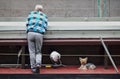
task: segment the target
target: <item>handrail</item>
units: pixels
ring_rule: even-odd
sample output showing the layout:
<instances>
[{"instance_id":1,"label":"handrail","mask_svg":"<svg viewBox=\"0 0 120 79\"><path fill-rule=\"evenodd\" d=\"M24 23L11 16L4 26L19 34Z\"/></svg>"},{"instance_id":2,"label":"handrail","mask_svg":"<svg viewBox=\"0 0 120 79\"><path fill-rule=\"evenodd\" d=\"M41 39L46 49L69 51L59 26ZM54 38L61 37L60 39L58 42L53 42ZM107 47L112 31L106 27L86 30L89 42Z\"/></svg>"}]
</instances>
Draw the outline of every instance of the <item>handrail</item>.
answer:
<instances>
[{"instance_id":1,"label":"handrail","mask_svg":"<svg viewBox=\"0 0 120 79\"><path fill-rule=\"evenodd\" d=\"M50 30L55 31L83 31L81 30L86 31L91 31L102 30L100 31L104 30L103 31L109 30L109 31L114 30L117 31L115 30L119 31L120 29L120 22L119 21L113 22L114 21L108 22L104 22L106 21L100 22L101 21L97 22L96 21L92 22L69 22L71 21L67 22L59 21L61 22L49 22L48 27L48 31L52 31ZM3 31L1 32L6 31L25 31L26 29L26 28L25 24L26 26L25 22L0 22L0 29L1 27L0 31Z\"/></svg>"}]
</instances>

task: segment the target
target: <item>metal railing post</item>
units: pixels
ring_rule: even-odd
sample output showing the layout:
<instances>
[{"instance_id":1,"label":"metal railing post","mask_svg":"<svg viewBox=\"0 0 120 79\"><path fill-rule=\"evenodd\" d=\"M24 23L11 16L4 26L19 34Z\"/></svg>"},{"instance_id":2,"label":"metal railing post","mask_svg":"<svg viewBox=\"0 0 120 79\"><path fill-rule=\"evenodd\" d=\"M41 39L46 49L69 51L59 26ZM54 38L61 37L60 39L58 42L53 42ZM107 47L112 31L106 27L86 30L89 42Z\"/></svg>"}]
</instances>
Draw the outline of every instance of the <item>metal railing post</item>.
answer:
<instances>
[{"instance_id":1,"label":"metal railing post","mask_svg":"<svg viewBox=\"0 0 120 79\"><path fill-rule=\"evenodd\" d=\"M117 73L119 72L119 71L112 58L107 48L107 47L104 42L101 36L100 38L102 45L104 48L106 52L106 53L108 56L113 66Z\"/></svg>"}]
</instances>

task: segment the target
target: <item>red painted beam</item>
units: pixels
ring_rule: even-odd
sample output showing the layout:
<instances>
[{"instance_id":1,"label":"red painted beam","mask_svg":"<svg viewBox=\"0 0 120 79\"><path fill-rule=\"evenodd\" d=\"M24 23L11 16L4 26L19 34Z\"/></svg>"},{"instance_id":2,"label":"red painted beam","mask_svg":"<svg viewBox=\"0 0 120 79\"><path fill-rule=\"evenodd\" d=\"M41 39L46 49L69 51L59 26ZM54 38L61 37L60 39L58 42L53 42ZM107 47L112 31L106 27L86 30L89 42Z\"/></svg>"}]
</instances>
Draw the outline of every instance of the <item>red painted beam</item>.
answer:
<instances>
[{"instance_id":1,"label":"red painted beam","mask_svg":"<svg viewBox=\"0 0 120 79\"><path fill-rule=\"evenodd\" d=\"M54 38L50 38L48 39L44 39L44 45L100 45L101 44L100 39L96 38L58 38L60 39ZM27 45L27 40L25 39L0 39L0 45ZM111 45L120 45L120 38L107 38L103 39L106 44Z\"/></svg>"}]
</instances>

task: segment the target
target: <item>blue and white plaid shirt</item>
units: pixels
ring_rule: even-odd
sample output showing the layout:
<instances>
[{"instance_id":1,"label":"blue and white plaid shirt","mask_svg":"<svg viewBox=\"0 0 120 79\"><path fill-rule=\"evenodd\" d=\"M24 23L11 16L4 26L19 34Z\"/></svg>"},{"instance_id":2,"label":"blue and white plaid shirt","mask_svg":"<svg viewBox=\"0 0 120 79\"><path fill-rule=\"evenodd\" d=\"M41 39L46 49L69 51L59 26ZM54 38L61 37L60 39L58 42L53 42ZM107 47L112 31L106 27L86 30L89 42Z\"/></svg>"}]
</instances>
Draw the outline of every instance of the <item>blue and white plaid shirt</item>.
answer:
<instances>
[{"instance_id":1,"label":"blue and white plaid shirt","mask_svg":"<svg viewBox=\"0 0 120 79\"><path fill-rule=\"evenodd\" d=\"M47 15L42 12L38 11L33 11L31 12L30 12L28 16L26 25L27 27L26 31L29 32L30 31L44 34L45 33L47 29L48 23Z\"/></svg>"}]
</instances>

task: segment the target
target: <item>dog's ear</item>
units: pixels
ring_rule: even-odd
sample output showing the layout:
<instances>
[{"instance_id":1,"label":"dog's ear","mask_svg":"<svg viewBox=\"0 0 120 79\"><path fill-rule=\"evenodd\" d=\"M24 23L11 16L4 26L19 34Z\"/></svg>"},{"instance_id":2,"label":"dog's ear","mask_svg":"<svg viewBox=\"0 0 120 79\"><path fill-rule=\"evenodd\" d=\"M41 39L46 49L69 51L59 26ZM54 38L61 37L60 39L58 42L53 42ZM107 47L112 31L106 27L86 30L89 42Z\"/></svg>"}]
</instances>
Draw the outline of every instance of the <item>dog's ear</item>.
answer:
<instances>
[{"instance_id":1,"label":"dog's ear","mask_svg":"<svg viewBox=\"0 0 120 79\"><path fill-rule=\"evenodd\" d=\"M88 60L88 57L84 58L87 60Z\"/></svg>"},{"instance_id":2,"label":"dog's ear","mask_svg":"<svg viewBox=\"0 0 120 79\"><path fill-rule=\"evenodd\" d=\"M80 60L83 58L79 57L79 61Z\"/></svg>"}]
</instances>

